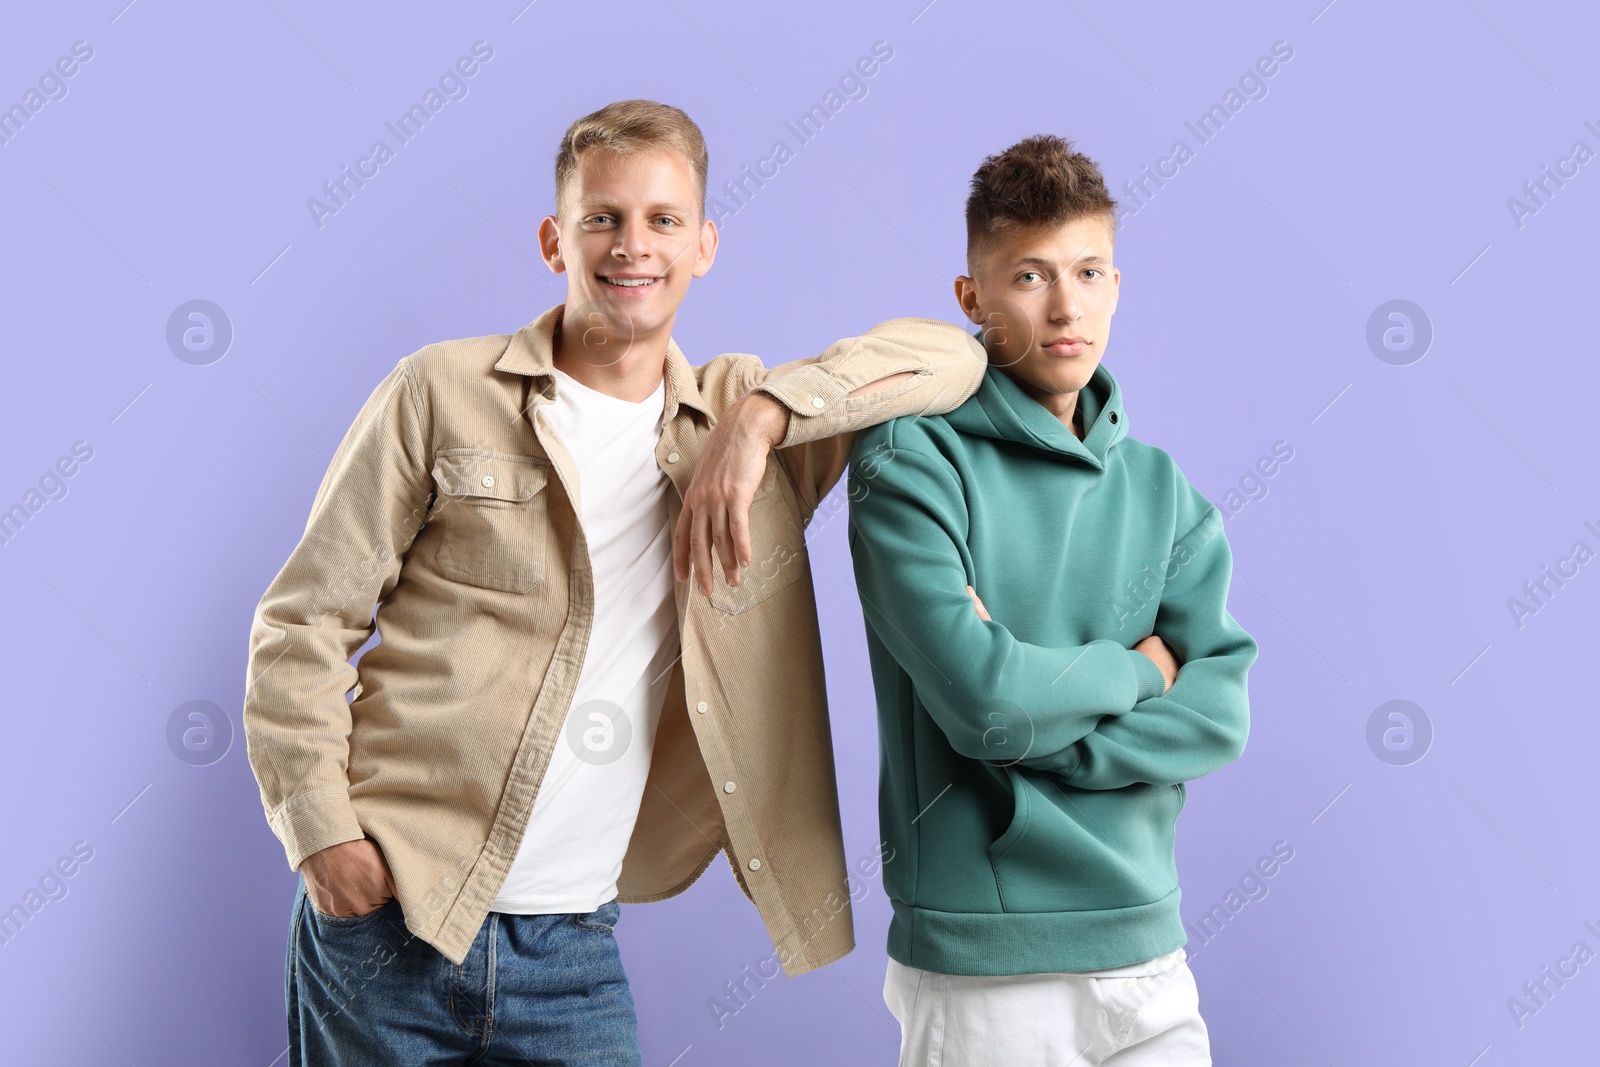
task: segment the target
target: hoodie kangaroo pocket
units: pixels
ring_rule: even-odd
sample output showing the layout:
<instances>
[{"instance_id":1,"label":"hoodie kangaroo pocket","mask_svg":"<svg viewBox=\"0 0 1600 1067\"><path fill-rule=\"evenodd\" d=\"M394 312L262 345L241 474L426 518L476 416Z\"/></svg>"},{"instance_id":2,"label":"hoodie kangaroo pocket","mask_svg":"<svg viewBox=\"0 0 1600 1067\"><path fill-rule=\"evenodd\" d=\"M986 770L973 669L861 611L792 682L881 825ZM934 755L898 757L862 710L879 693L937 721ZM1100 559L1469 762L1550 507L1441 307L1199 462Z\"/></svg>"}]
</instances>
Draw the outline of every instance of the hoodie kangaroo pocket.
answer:
<instances>
[{"instance_id":1,"label":"hoodie kangaroo pocket","mask_svg":"<svg viewBox=\"0 0 1600 1067\"><path fill-rule=\"evenodd\" d=\"M1014 804L1012 822L987 849L1003 912L1091 911L1140 906L1166 897L1177 885L1173 848L1178 791L1167 785L1137 784L1114 790L1083 790L1064 784L1053 773L1008 769Z\"/></svg>"}]
</instances>

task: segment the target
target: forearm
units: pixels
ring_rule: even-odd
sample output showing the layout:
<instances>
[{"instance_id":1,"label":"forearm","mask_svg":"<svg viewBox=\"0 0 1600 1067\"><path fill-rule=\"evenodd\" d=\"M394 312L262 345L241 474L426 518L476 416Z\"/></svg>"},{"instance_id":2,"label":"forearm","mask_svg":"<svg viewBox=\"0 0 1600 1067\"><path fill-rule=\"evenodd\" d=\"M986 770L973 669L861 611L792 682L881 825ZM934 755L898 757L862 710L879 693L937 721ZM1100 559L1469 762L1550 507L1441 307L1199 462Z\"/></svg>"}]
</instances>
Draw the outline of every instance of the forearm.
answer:
<instances>
[{"instance_id":1,"label":"forearm","mask_svg":"<svg viewBox=\"0 0 1600 1067\"><path fill-rule=\"evenodd\" d=\"M1141 702L1128 714L1103 723L1074 746L1070 757L1057 770L1068 782L1081 788L1112 789L1136 782L1169 784L1196 779L1239 757L1248 736L1248 670L1259 654L1258 645L1225 608L1232 564L1219 513L1208 505L1205 515L1179 544L1181 565L1163 590L1153 629L1182 661L1175 683L1164 694Z\"/></svg>"},{"instance_id":2,"label":"forearm","mask_svg":"<svg viewBox=\"0 0 1600 1067\"><path fill-rule=\"evenodd\" d=\"M1240 757L1248 737L1249 719L1245 674L1254 650L1188 664L1180 672L1179 681L1164 695L1140 701L1128 714L1105 720L1075 744L1057 772L1067 783L1082 789L1116 789L1133 783L1174 784L1201 778Z\"/></svg>"},{"instance_id":3,"label":"forearm","mask_svg":"<svg viewBox=\"0 0 1600 1067\"><path fill-rule=\"evenodd\" d=\"M987 365L982 346L961 328L937 320L906 318L879 323L865 334L836 342L821 355L772 368L753 389L777 399L793 414L780 448L812 442L877 424L902 415L948 412L975 393Z\"/></svg>"},{"instance_id":4,"label":"forearm","mask_svg":"<svg viewBox=\"0 0 1600 1067\"><path fill-rule=\"evenodd\" d=\"M1137 708L1141 684L1125 649L1116 641L1102 639L1066 649L1025 644L1005 633L985 641L986 633L957 655L942 654L937 663L930 660L916 683L917 694L960 754L999 765L1022 765L1048 771L1070 759L1073 746L1104 722L1115 721ZM968 635L960 635L943 648L951 649ZM998 624L982 623L985 630Z\"/></svg>"},{"instance_id":5,"label":"forearm","mask_svg":"<svg viewBox=\"0 0 1600 1067\"><path fill-rule=\"evenodd\" d=\"M265 618L259 609L251 640L250 671L246 687L243 723L248 755L269 824L282 843L292 869L307 856L336 843L363 836L348 796L348 740L353 723L345 694L355 683L355 668L332 652L329 637L342 649L349 641L309 623L290 625Z\"/></svg>"}]
</instances>

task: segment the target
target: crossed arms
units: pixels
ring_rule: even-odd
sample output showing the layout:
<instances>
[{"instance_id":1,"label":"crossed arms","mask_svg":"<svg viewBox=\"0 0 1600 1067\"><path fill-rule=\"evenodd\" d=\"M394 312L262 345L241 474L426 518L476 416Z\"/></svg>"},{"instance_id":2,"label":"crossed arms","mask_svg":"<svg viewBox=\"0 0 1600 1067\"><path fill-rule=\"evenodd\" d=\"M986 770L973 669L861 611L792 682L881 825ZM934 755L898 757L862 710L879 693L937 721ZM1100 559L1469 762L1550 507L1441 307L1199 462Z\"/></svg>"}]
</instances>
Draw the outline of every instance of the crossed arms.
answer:
<instances>
[{"instance_id":1,"label":"crossed arms","mask_svg":"<svg viewBox=\"0 0 1600 1067\"><path fill-rule=\"evenodd\" d=\"M1070 646L1042 646L1019 640L1001 623L982 617L965 587L979 583L966 548L968 513L960 482L947 460L920 450L888 447L856 455L851 474L867 484L853 495L850 535L859 590L867 621L911 680L917 694L956 752L975 759L1051 772L1078 789L1117 789L1134 783L1173 784L1196 779L1239 757L1249 728L1245 673L1258 654L1256 643L1228 614L1225 603L1232 562L1218 512L1185 481L1180 517L1200 516L1174 544L1173 558L1182 563L1161 590L1154 630L1182 664L1170 689L1152 659L1108 637Z\"/></svg>"}]
</instances>

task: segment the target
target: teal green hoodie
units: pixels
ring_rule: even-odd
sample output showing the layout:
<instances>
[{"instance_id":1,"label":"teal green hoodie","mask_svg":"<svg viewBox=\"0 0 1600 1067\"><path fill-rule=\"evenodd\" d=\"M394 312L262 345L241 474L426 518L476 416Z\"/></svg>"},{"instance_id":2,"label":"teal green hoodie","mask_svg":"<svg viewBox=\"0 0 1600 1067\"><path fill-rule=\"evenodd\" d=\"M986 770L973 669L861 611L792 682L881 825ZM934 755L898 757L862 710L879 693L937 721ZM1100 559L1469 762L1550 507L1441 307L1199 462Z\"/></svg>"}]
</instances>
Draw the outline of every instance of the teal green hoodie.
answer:
<instances>
[{"instance_id":1,"label":"teal green hoodie","mask_svg":"<svg viewBox=\"0 0 1600 1067\"><path fill-rule=\"evenodd\" d=\"M1186 480L1168 452L1128 437L1128 419L1117 382L1102 364L1079 395L1083 441L993 365L970 400L945 415L900 417L859 432L852 451L849 538L862 605L879 715L881 830L894 859L883 867L893 911L887 952L902 964L948 974L999 975L1104 969L1148 960L1184 945L1173 838L1187 783L1239 757L1248 734L1247 672L1259 649L1225 608L1232 563L1220 513ZM1170 691L1154 662L1131 648L1154 631L1181 664ZM971 584L991 618L983 621L964 587Z\"/></svg>"}]
</instances>

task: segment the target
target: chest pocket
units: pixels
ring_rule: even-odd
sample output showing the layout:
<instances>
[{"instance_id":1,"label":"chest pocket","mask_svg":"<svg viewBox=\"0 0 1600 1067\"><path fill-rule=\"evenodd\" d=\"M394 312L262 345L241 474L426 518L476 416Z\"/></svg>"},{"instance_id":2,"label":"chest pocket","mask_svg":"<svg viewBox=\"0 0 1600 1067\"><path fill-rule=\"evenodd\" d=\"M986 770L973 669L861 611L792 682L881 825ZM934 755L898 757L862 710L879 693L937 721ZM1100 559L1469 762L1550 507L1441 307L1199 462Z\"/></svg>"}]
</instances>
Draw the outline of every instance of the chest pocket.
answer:
<instances>
[{"instance_id":1,"label":"chest pocket","mask_svg":"<svg viewBox=\"0 0 1600 1067\"><path fill-rule=\"evenodd\" d=\"M714 585L710 600L714 607L731 614L741 613L763 602L798 579L808 565L804 545L804 530L800 523L797 509L791 505L779 482L781 476L777 459L769 457L767 467L750 507L749 516L752 558L750 566L742 568L740 585L734 588L726 583L717 554L713 550Z\"/></svg>"},{"instance_id":2,"label":"chest pocket","mask_svg":"<svg viewBox=\"0 0 1600 1067\"><path fill-rule=\"evenodd\" d=\"M438 571L449 579L484 588L526 594L544 580L549 524L546 489L549 473L548 460L470 449L449 449L438 452L432 473L438 495L429 522L442 528L436 556Z\"/></svg>"}]
</instances>

